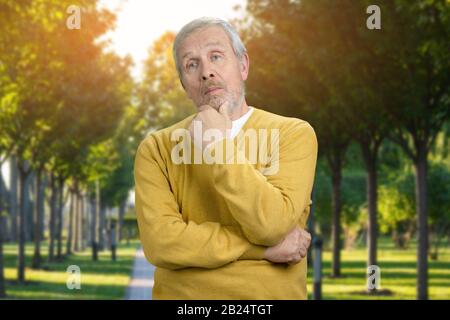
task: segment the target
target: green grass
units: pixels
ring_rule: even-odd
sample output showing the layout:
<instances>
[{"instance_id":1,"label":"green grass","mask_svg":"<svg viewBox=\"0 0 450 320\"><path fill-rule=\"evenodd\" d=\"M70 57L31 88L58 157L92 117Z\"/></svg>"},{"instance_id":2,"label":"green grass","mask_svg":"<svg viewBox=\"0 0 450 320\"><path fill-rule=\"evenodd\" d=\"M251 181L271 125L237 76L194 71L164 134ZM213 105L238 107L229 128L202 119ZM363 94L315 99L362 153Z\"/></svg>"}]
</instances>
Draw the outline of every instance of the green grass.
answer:
<instances>
[{"instance_id":1,"label":"green grass","mask_svg":"<svg viewBox=\"0 0 450 320\"><path fill-rule=\"evenodd\" d=\"M389 238L383 238L378 241L378 265L381 270L381 289L390 291L392 295L378 295L376 296L364 294L366 287L366 270L367 250L361 246L351 250L343 250L341 254L341 273L343 277L339 278L331 278L331 251L324 251L323 256L323 268L322 291L323 299L416 299L416 277L417 273L416 252L416 246L413 242L408 249L404 250L395 248ZM429 279L428 281L429 287L428 291L430 299L450 299L450 248L442 248L440 251L439 261L435 261L429 260ZM312 288L313 276L311 267L308 273L308 292L312 293Z\"/></svg>"},{"instance_id":2,"label":"green grass","mask_svg":"<svg viewBox=\"0 0 450 320\"><path fill-rule=\"evenodd\" d=\"M117 260L113 262L109 251L99 252L99 258L97 262L92 261L91 252L89 247L83 252L75 253L60 262L47 263L47 243L44 241L41 248L44 260L42 269L36 270L30 268L34 248L32 243L26 244L26 283L22 285L17 284L17 244L4 244L7 299L90 299L124 299L126 288L130 280L135 252L139 242L135 240L128 245L124 243L119 245L117 251ZM81 270L81 290L68 290L66 283L69 275L66 270L69 265L78 265Z\"/></svg>"},{"instance_id":3,"label":"green grass","mask_svg":"<svg viewBox=\"0 0 450 320\"><path fill-rule=\"evenodd\" d=\"M85 252L77 253L62 261L43 265L47 269L35 270L30 268L33 249L31 242L26 248L26 285L20 285L16 284L17 272L17 244L6 244L5 248L7 289L8 299L124 299L126 287L129 283L135 251L139 244L137 240L127 245L122 243L118 249L118 258L117 262L112 262L108 251L100 252L98 261L93 263L89 247ZM416 248L413 242L408 250L396 249L388 238L379 239L378 264L381 269L381 289L388 289L393 294L382 296L371 296L363 293L366 288L366 264L367 250L362 246L349 250L343 250L341 254L341 268L342 278L330 278L331 270L331 252L327 249L323 254L323 272L322 291L324 299L416 299ZM429 261L429 299L450 299L450 247L440 250L440 256L438 261ZM81 269L81 290L68 290L66 284L68 275L66 270L69 265L78 265ZM309 269L308 280L308 290L311 299L313 275ZM43 243L42 248L45 259L47 254L47 243Z\"/></svg>"}]
</instances>

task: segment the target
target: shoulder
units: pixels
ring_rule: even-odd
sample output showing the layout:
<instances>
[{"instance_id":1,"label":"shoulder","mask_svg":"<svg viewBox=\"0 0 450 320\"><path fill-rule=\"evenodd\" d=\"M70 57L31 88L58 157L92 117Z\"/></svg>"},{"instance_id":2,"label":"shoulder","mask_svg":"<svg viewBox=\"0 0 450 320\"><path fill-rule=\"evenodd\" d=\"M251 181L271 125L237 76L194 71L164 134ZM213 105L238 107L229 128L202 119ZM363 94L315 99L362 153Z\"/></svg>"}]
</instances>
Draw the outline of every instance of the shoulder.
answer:
<instances>
[{"instance_id":1,"label":"shoulder","mask_svg":"<svg viewBox=\"0 0 450 320\"><path fill-rule=\"evenodd\" d=\"M165 151L169 150L171 146L172 142L171 140L172 134L178 130L188 130L190 124L192 120L196 114L192 114L186 118L168 127L154 131L148 134L139 144L137 150L137 155L142 154L163 156L166 152Z\"/></svg>"},{"instance_id":2,"label":"shoulder","mask_svg":"<svg viewBox=\"0 0 450 320\"><path fill-rule=\"evenodd\" d=\"M285 136L300 137L312 140L317 143L316 135L314 129L310 123L305 120L299 118L283 116L262 109L258 109L254 108L261 127L266 126L272 128L279 129L281 135Z\"/></svg>"}]
</instances>

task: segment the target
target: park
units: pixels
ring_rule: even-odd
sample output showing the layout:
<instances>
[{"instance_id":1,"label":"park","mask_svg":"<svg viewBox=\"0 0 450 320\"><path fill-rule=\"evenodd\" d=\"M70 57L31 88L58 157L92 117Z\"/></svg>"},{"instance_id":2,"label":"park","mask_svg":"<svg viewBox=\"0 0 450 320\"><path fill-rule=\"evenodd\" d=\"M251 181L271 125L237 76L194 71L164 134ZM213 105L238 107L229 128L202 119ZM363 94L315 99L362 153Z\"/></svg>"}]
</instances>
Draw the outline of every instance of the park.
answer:
<instances>
[{"instance_id":1,"label":"park","mask_svg":"<svg viewBox=\"0 0 450 320\"><path fill-rule=\"evenodd\" d=\"M343 300L450 300L450 44L447 33L450 27L450 2L443 0L410 2L406 0L379 1L374 11L365 11L372 4L369 0L321 1L314 0L286 1L228 0L223 3L230 11L227 17L241 36L250 58L251 66L245 89L249 105L284 116L306 120L313 128L318 140L319 152L307 228L313 239L308 255L307 299ZM182 19L157 19L151 15L173 14L174 1L168 1L167 6L132 0L118 7L101 0L49 0L27 1L0 0L0 300L54 299L95 300L151 299L155 268L144 256L138 230L135 203L134 159L141 142L153 132L170 126L198 112L180 83L172 54L173 42L180 25L171 23ZM190 15L225 15L225 8L198 0L198 11L189 12L181 1L176 3L188 23ZM172 152L181 164L191 149L183 139ZM378 287L369 287L370 268L379 270ZM76 27L68 28L67 19L73 13L72 6L79 8ZM255 131L248 136L251 142L270 137ZM380 27L367 28L366 20L374 14ZM254 158L255 162L267 160L267 153ZM182 312L208 312L204 309L183 309ZM141 52L136 43L147 46ZM131 50L123 55L123 46Z\"/></svg>"}]
</instances>

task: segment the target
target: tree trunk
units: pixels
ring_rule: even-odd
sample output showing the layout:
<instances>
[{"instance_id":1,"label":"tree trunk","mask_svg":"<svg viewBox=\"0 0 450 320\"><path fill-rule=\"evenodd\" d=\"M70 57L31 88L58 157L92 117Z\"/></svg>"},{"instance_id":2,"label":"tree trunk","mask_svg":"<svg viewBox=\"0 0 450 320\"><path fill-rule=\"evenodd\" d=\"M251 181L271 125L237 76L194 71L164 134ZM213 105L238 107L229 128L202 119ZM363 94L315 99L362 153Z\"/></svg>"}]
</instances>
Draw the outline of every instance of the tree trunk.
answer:
<instances>
[{"instance_id":1,"label":"tree trunk","mask_svg":"<svg viewBox=\"0 0 450 320\"><path fill-rule=\"evenodd\" d=\"M45 203L45 197L46 199L45 191L47 187L47 185L48 175L43 173L41 177L41 192L40 197L41 195L41 200L39 201L40 205L40 209L42 213L42 220L40 232L41 234L41 240L44 240L46 236L45 234L46 230L45 219L46 214L45 209L46 208Z\"/></svg>"},{"instance_id":2,"label":"tree trunk","mask_svg":"<svg viewBox=\"0 0 450 320\"><path fill-rule=\"evenodd\" d=\"M332 207L333 215L332 234L333 250L332 273L332 277L338 277L341 275L340 270L340 258L341 240L340 242L341 230L340 218L341 210L341 192L342 170L341 160L336 158L332 171Z\"/></svg>"},{"instance_id":3,"label":"tree trunk","mask_svg":"<svg viewBox=\"0 0 450 320\"><path fill-rule=\"evenodd\" d=\"M66 254L67 256L72 254L72 248L73 230L74 210L74 205L75 197L74 192L71 188L70 193L70 204L69 215L68 232L68 236L66 244Z\"/></svg>"},{"instance_id":4,"label":"tree trunk","mask_svg":"<svg viewBox=\"0 0 450 320\"><path fill-rule=\"evenodd\" d=\"M92 243L92 235L91 231L92 219L92 213L91 215L92 209L92 202L89 193L86 193L85 198L85 234L86 246L87 246L91 247Z\"/></svg>"},{"instance_id":5,"label":"tree trunk","mask_svg":"<svg viewBox=\"0 0 450 320\"><path fill-rule=\"evenodd\" d=\"M32 196L34 185L33 186L34 178L34 171L32 171L27 176L25 180L25 213L26 211L25 220L25 230L26 238L25 236L26 241L32 241L34 238L34 232L33 228L34 224L34 201L32 201Z\"/></svg>"},{"instance_id":6,"label":"tree trunk","mask_svg":"<svg viewBox=\"0 0 450 320\"><path fill-rule=\"evenodd\" d=\"M4 272L4 268L3 247L3 234L4 233L0 232L0 298L2 298L6 297L5 281ZM0 214L0 230L3 230L4 224L4 219L3 215ZM0 203L0 213L3 208L2 207ZM1 203L1 198L0 201Z\"/></svg>"},{"instance_id":7,"label":"tree trunk","mask_svg":"<svg viewBox=\"0 0 450 320\"><path fill-rule=\"evenodd\" d=\"M18 205L17 207L18 199L18 181L17 156L12 155L10 159L10 202L9 200L10 207L11 231L10 229L11 241L16 243L18 240L18 226L17 222L18 218Z\"/></svg>"},{"instance_id":8,"label":"tree trunk","mask_svg":"<svg viewBox=\"0 0 450 320\"><path fill-rule=\"evenodd\" d=\"M366 165L368 165L367 174L367 188L368 210L368 231L367 236L368 258L368 266L377 264L377 181L376 162L373 158L372 161Z\"/></svg>"},{"instance_id":9,"label":"tree trunk","mask_svg":"<svg viewBox=\"0 0 450 320\"><path fill-rule=\"evenodd\" d=\"M366 168L367 178L366 182L367 186L368 217L367 238L368 257L367 264L369 266L377 264L377 235L378 233L377 222L377 160L379 147L382 140L371 137L360 141L360 145Z\"/></svg>"},{"instance_id":10,"label":"tree trunk","mask_svg":"<svg viewBox=\"0 0 450 320\"><path fill-rule=\"evenodd\" d=\"M5 229L6 231L5 218L3 214L4 207L5 209L4 202L5 198L4 197L3 185L2 180L0 187L0 298L2 298L6 297L5 281L4 272L4 265L3 250L4 234ZM2 177L1 164L0 167L0 179L4 179Z\"/></svg>"},{"instance_id":11,"label":"tree trunk","mask_svg":"<svg viewBox=\"0 0 450 320\"><path fill-rule=\"evenodd\" d=\"M36 184L36 205L34 206L35 214L34 237L34 253L32 263L32 268L36 269L40 268L42 259L40 250L41 242L41 233L43 222L43 218L44 216L41 203L43 200L43 194L41 179L42 181L42 169L38 169L35 182Z\"/></svg>"},{"instance_id":12,"label":"tree trunk","mask_svg":"<svg viewBox=\"0 0 450 320\"><path fill-rule=\"evenodd\" d=\"M106 216L106 206L102 203L101 202L100 209L99 229L99 250L101 251L105 250L105 244Z\"/></svg>"},{"instance_id":13,"label":"tree trunk","mask_svg":"<svg viewBox=\"0 0 450 320\"><path fill-rule=\"evenodd\" d=\"M86 207L85 196L82 192L81 194L81 222L80 220L81 228L80 236L81 242L81 251L84 251L86 248Z\"/></svg>"},{"instance_id":14,"label":"tree trunk","mask_svg":"<svg viewBox=\"0 0 450 320\"><path fill-rule=\"evenodd\" d=\"M83 239L82 234L83 236L83 224L82 226L83 212L84 208L83 207L83 198L82 193L83 192L79 191L78 196L78 208L77 223L78 227L77 229L78 233L77 237L78 245L79 252L83 250L83 246L82 243Z\"/></svg>"},{"instance_id":15,"label":"tree trunk","mask_svg":"<svg viewBox=\"0 0 450 320\"><path fill-rule=\"evenodd\" d=\"M64 203L63 199L64 193L64 178L60 176L58 180L58 195L57 216L58 216L57 223L57 258L60 262L62 259L62 242L63 220L63 215Z\"/></svg>"},{"instance_id":16,"label":"tree trunk","mask_svg":"<svg viewBox=\"0 0 450 320\"><path fill-rule=\"evenodd\" d=\"M25 197L26 195L26 179L30 172L28 167L29 165L27 161L23 161L23 162L19 160L19 175L20 191L19 196L20 202L18 219L19 229L19 235L18 258L18 280L19 284L25 284L25 244L26 236L25 232L26 222L26 209L25 205L26 201Z\"/></svg>"},{"instance_id":17,"label":"tree trunk","mask_svg":"<svg viewBox=\"0 0 450 320\"><path fill-rule=\"evenodd\" d=\"M2 164L0 162L0 216L2 211L4 211L4 214L3 227L0 231L3 235L2 241L4 243L10 239L10 234L9 229L7 226L7 217L9 216L8 211L9 213L8 206L8 193L7 189L6 184L4 181L1 168L2 168Z\"/></svg>"},{"instance_id":18,"label":"tree trunk","mask_svg":"<svg viewBox=\"0 0 450 320\"><path fill-rule=\"evenodd\" d=\"M119 210L119 215L118 234L118 240L119 242L122 240L123 236L122 232L124 221L125 212L127 200L127 198L126 198L120 203Z\"/></svg>"},{"instance_id":19,"label":"tree trunk","mask_svg":"<svg viewBox=\"0 0 450 320\"><path fill-rule=\"evenodd\" d=\"M415 187L416 199L416 207L418 227L418 236L417 259L418 263L417 288L417 299L422 300L428 299L428 259L427 261L428 253L428 228L427 195L427 183L426 179L427 175L427 154L428 154L425 143L419 143L417 150L417 158L414 165L415 169L416 189Z\"/></svg>"},{"instance_id":20,"label":"tree trunk","mask_svg":"<svg viewBox=\"0 0 450 320\"><path fill-rule=\"evenodd\" d=\"M53 263L54 259L54 246L56 229L56 211L57 193L56 178L53 172L52 172L50 176L51 197L50 200L50 209L49 232L49 238L48 261Z\"/></svg>"},{"instance_id":21,"label":"tree trunk","mask_svg":"<svg viewBox=\"0 0 450 320\"><path fill-rule=\"evenodd\" d=\"M98 259L97 235L97 207L96 200L93 196L91 199L91 233L92 251L92 255L93 261L97 261Z\"/></svg>"},{"instance_id":22,"label":"tree trunk","mask_svg":"<svg viewBox=\"0 0 450 320\"><path fill-rule=\"evenodd\" d=\"M98 217L100 209L99 210L100 202L100 196L99 183L97 179L96 183L95 194L95 198L92 198L91 202L93 202L91 207L92 211L91 213L92 215L91 235L92 241L92 256L94 261L98 261Z\"/></svg>"},{"instance_id":23,"label":"tree trunk","mask_svg":"<svg viewBox=\"0 0 450 320\"><path fill-rule=\"evenodd\" d=\"M76 190L75 197L74 226L74 232L73 230L74 236L74 243L73 250L76 252L78 252L80 248L79 247L79 217L80 205L79 198L78 187Z\"/></svg>"}]
</instances>

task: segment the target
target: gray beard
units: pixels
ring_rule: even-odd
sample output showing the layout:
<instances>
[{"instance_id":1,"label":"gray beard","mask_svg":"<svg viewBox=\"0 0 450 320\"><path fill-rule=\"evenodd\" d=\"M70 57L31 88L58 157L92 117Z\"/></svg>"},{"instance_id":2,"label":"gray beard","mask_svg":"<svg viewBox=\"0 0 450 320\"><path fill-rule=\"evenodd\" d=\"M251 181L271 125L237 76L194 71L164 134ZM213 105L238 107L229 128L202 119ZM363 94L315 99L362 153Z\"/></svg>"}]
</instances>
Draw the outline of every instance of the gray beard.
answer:
<instances>
[{"instance_id":1,"label":"gray beard","mask_svg":"<svg viewBox=\"0 0 450 320\"><path fill-rule=\"evenodd\" d=\"M220 106L227 101L229 101L229 110L231 115L235 110L241 106L244 100L245 96L245 85L243 81L242 83L240 93L232 94L234 93L228 94L226 95L228 96L212 96L207 103L209 105L218 111L219 111Z\"/></svg>"}]
</instances>

